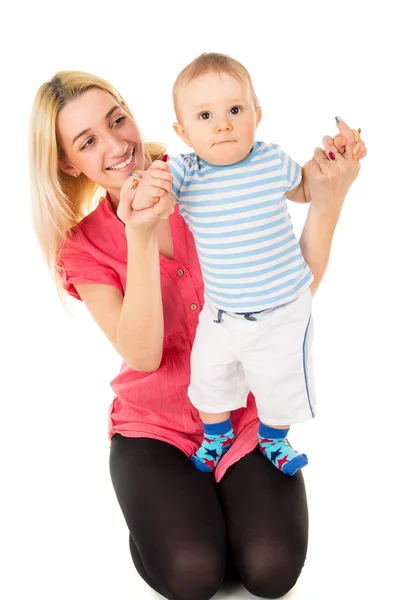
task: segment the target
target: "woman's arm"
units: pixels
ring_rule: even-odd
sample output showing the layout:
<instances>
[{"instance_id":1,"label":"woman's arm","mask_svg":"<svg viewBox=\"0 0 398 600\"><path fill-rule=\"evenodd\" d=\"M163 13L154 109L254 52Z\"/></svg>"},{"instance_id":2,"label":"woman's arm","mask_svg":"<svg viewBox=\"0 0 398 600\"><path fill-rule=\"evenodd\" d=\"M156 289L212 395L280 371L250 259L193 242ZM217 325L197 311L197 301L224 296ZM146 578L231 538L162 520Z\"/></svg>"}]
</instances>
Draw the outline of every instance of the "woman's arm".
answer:
<instances>
[{"instance_id":1,"label":"woman's arm","mask_svg":"<svg viewBox=\"0 0 398 600\"><path fill-rule=\"evenodd\" d=\"M307 217L300 240L300 247L305 260L312 272L314 279L310 287L313 296L320 284L327 269L334 232L340 215L340 209L336 209L332 210L330 207L311 203L308 212Z\"/></svg>"},{"instance_id":2,"label":"woman's arm","mask_svg":"<svg viewBox=\"0 0 398 600\"><path fill-rule=\"evenodd\" d=\"M347 141L344 154L340 154L332 139L328 137L324 137L325 151L319 147L315 150L313 159L305 165L306 173L311 199L307 216L300 240L300 245L302 253L314 276L314 280L310 287L312 294L316 292L326 271L329 259L332 242L335 230L345 198L352 184L359 174L360 164L353 152L357 145L357 141L352 131L343 121L337 125ZM328 160L327 154L331 151L337 153L335 161Z\"/></svg>"},{"instance_id":3,"label":"woman's arm","mask_svg":"<svg viewBox=\"0 0 398 600\"><path fill-rule=\"evenodd\" d=\"M102 284L74 284L77 292L98 325L122 358L135 370L145 372L155 371L161 362L163 343L163 311L161 297L158 244L156 230L150 235L128 236L128 254L126 290L124 296L115 286Z\"/></svg>"},{"instance_id":4,"label":"woman's arm","mask_svg":"<svg viewBox=\"0 0 398 600\"><path fill-rule=\"evenodd\" d=\"M152 230L149 235L145 232L126 232L128 249L127 268L127 281L123 304L117 324L116 335L116 346L119 352L127 361L133 369L140 371L155 371L160 365L162 354L164 332L160 277L158 240L156 230Z\"/></svg>"},{"instance_id":5,"label":"woman's arm","mask_svg":"<svg viewBox=\"0 0 398 600\"><path fill-rule=\"evenodd\" d=\"M174 201L170 193L171 187L171 175L165 179L156 167L149 170L136 190L131 188L131 179L126 182L122 189L117 214L125 224L127 247L127 262L126 287L124 297L120 291L110 285L90 284L75 284L76 290L97 323L122 357L134 370L148 372L154 371L159 367L162 357L164 331L160 276L157 228L160 221L168 219L174 209ZM141 203L144 199L148 208L138 211L132 210L132 197L138 197ZM154 197L157 201L155 214L152 208Z\"/></svg>"}]
</instances>

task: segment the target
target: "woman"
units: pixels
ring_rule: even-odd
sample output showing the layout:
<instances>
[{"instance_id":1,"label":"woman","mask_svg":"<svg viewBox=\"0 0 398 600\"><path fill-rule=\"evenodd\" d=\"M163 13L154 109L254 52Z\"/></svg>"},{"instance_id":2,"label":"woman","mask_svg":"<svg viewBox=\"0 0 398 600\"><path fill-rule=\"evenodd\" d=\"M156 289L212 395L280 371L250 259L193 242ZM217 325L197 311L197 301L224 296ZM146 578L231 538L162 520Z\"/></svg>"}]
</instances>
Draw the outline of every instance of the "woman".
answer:
<instances>
[{"instance_id":1,"label":"woman","mask_svg":"<svg viewBox=\"0 0 398 600\"><path fill-rule=\"evenodd\" d=\"M58 281L73 296L83 301L95 320L124 360L121 370L111 384L115 395L109 414L110 466L113 484L130 533L130 550L137 570L150 586L170 600L204 600L212 597L219 588L226 572L239 578L250 592L261 597L276 598L285 595L294 585L305 561L308 533L307 502L302 474L289 478L277 471L257 450L257 415L252 397L248 398L247 408L234 412L235 443L219 463L214 476L196 471L189 459L201 442L203 432L200 419L188 400L189 356L203 299L203 286L193 240L171 197L171 176L164 160L165 149L162 145L144 143L130 111L117 91L102 79L80 72L61 72L39 89L31 117L31 149L36 231L48 261ZM341 136L324 138L325 151L317 147L310 168L311 204L300 242L304 256L314 275L313 294L319 285L327 265L332 238L346 194L359 172L359 163L353 159L354 135L343 122L339 124ZM145 173L136 190L127 175L143 168ZM131 201L135 193L149 208L132 212ZM93 211L92 206L99 185L107 192ZM328 161L328 152L340 152L339 160ZM366 153L364 143L360 141L359 156ZM159 198L155 211L152 207L154 198Z\"/></svg>"}]
</instances>

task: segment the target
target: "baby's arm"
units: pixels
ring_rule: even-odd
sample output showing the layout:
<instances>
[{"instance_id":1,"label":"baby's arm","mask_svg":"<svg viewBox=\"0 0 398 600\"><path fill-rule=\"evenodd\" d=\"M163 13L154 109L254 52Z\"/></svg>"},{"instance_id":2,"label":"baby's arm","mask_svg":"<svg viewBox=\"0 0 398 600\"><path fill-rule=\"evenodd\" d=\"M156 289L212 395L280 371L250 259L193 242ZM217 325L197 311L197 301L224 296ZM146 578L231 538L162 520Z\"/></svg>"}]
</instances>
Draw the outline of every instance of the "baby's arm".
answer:
<instances>
[{"instance_id":1,"label":"baby's arm","mask_svg":"<svg viewBox=\"0 0 398 600\"><path fill-rule=\"evenodd\" d=\"M184 159L184 155L175 155L170 158L167 164L173 177L172 186L172 193L176 201L179 202L179 199L181 188L183 185L186 173L186 164Z\"/></svg>"},{"instance_id":2,"label":"baby's arm","mask_svg":"<svg viewBox=\"0 0 398 600\"><path fill-rule=\"evenodd\" d=\"M305 171L306 165L309 165L311 163L307 163L302 170L302 177L301 181L298 186L292 190L286 193L286 198L293 202L300 203L306 203L310 201L309 189L308 182L308 177L305 177Z\"/></svg>"}]
</instances>

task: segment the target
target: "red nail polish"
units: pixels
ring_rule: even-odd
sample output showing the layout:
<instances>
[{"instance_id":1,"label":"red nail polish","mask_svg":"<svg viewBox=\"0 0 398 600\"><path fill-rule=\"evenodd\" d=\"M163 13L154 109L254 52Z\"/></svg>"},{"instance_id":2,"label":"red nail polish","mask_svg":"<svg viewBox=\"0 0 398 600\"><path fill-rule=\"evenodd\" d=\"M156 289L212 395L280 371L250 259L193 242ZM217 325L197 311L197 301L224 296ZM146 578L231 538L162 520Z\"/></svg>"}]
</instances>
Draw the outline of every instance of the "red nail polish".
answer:
<instances>
[{"instance_id":1,"label":"red nail polish","mask_svg":"<svg viewBox=\"0 0 398 600\"><path fill-rule=\"evenodd\" d=\"M361 128L358 128L358 133L361 134Z\"/></svg>"},{"instance_id":2,"label":"red nail polish","mask_svg":"<svg viewBox=\"0 0 398 600\"><path fill-rule=\"evenodd\" d=\"M335 159L335 153L331 151L328 154L328 155L330 159L330 160L334 161Z\"/></svg>"}]
</instances>

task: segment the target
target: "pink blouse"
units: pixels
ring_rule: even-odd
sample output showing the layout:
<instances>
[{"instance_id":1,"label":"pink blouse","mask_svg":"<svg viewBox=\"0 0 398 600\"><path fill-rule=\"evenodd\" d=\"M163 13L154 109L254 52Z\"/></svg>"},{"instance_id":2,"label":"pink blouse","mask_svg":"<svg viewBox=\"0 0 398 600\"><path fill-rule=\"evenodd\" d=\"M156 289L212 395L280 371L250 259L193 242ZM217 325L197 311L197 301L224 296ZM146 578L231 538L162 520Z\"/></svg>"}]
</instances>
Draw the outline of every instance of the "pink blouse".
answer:
<instances>
[{"instance_id":1,"label":"pink blouse","mask_svg":"<svg viewBox=\"0 0 398 600\"><path fill-rule=\"evenodd\" d=\"M176 207L174 214L169 218L174 248L174 261L160 255L160 271L164 318L164 340L162 361L159 368L151 373L135 371L124 361L119 373L111 382L114 398L109 411L109 439L116 433L129 437L144 437L158 439L174 445L189 457L196 451L203 438L203 427L197 411L191 404L187 395L190 373L190 355L199 313L203 305L203 284L193 237ZM80 300L74 284L95 283L113 285L123 293L126 285L127 247L124 224L117 218L109 199L105 197L94 211L81 221L60 253L59 265L62 270L63 285L69 294ZM257 443L258 418L253 396L249 394L247 408L232 411L232 421L236 438L232 446L220 461L215 472L216 481L220 480L228 468L246 454L254 449Z\"/></svg>"}]
</instances>

